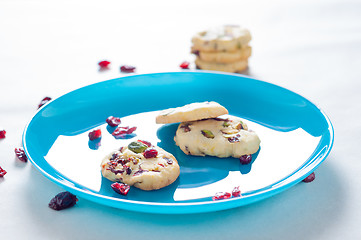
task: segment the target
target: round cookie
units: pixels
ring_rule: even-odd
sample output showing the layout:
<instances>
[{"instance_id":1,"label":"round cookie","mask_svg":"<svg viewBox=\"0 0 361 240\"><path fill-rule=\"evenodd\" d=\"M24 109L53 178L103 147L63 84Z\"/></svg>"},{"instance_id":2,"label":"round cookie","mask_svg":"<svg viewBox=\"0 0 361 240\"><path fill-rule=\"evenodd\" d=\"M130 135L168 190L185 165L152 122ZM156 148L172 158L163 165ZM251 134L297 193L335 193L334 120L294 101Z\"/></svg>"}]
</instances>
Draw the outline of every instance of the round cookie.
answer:
<instances>
[{"instance_id":1,"label":"round cookie","mask_svg":"<svg viewBox=\"0 0 361 240\"><path fill-rule=\"evenodd\" d=\"M226 114L228 114L228 110L226 108L215 102L200 102L196 103L192 103L181 107L167 109L160 112L156 119L156 123L161 124L192 121L209 118L214 118Z\"/></svg>"},{"instance_id":2,"label":"round cookie","mask_svg":"<svg viewBox=\"0 0 361 240\"><path fill-rule=\"evenodd\" d=\"M177 144L185 154L190 155L204 156L207 155L223 158L232 156L233 157L238 158L244 155L252 154L258 151L260 143L260 139L255 132L249 131L247 126L239 117L229 116L225 118L217 118L181 123L178 128L174 139Z\"/></svg>"},{"instance_id":3,"label":"round cookie","mask_svg":"<svg viewBox=\"0 0 361 240\"><path fill-rule=\"evenodd\" d=\"M247 45L236 51L232 52L207 52L195 50L192 47L192 52L196 54L201 60L206 62L223 63L230 63L242 60L247 60L251 55L252 49L251 47Z\"/></svg>"},{"instance_id":4,"label":"round cookie","mask_svg":"<svg viewBox=\"0 0 361 240\"><path fill-rule=\"evenodd\" d=\"M192 39L193 48L200 51L215 52L224 51L231 52L236 51L247 45L251 38L250 32L246 29L239 26L233 25L226 25L224 26L215 28L205 31L197 33Z\"/></svg>"},{"instance_id":5,"label":"round cookie","mask_svg":"<svg viewBox=\"0 0 361 240\"><path fill-rule=\"evenodd\" d=\"M220 63L208 62L201 60L198 56L195 61L197 68L204 70L222 71L225 72L238 73L243 71L247 69L248 65L248 59L236 61L231 63Z\"/></svg>"},{"instance_id":6,"label":"round cookie","mask_svg":"<svg viewBox=\"0 0 361 240\"><path fill-rule=\"evenodd\" d=\"M167 186L173 183L178 177L180 173L180 169L177 161L173 155L156 146L152 146L148 147L144 142L139 141L130 143L128 146L120 148L120 150L113 151L104 158L101 164L101 172L104 177L112 181L119 181L129 185L134 186L143 190L156 190ZM158 152L156 156L149 158L144 157L146 155L145 151L153 149Z\"/></svg>"}]
</instances>

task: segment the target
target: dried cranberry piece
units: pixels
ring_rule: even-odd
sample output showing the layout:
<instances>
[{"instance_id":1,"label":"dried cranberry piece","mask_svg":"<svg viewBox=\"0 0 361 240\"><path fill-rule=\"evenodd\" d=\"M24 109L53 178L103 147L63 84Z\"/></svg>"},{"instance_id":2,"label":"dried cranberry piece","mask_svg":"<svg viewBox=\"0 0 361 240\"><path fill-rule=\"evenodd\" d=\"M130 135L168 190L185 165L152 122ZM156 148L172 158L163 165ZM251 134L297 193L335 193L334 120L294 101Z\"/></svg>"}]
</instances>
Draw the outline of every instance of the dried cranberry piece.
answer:
<instances>
[{"instance_id":1,"label":"dried cranberry piece","mask_svg":"<svg viewBox=\"0 0 361 240\"><path fill-rule=\"evenodd\" d=\"M148 146L149 147L153 146L152 145L150 142L142 140L138 140L138 142L140 142Z\"/></svg>"},{"instance_id":2,"label":"dried cranberry piece","mask_svg":"<svg viewBox=\"0 0 361 240\"><path fill-rule=\"evenodd\" d=\"M185 69L189 69L189 67L190 63L186 61L182 62L179 66L180 68Z\"/></svg>"},{"instance_id":3,"label":"dried cranberry piece","mask_svg":"<svg viewBox=\"0 0 361 240\"><path fill-rule=\"evenodd\" d=\"M112 167L109 167L108 171L109 170L115 174L115 175L119 174L123 174L124 172L124 170L120 169L117 170Z\"/></svg>"},{"instance_id":4,"label":"dried cranberry piece","mask_svg":"<svg viewBox=\"0 0 361 240\"><path fill-rule=\"evenodd\" d=\"M90 132L89 131L88 137L89 135L89 140L91 140L91 141L101 137L101 129L97 129L95 130L94 130Z\"/></svg>"},{"instance_id":5,"label":"dried cranberry piece","mask_svg":"<svg viewBox=\"0 0 361 240\"><path fill-rule=\"evenodd\" d=\"M314 181L315 177L315 173L313 171L311 174L301 181L308 183Z\"/></svg>"},{"instance_id":6,"label":"dried cranberry piece","mask_svg":"<svg viewBox=\"0 0 361 240\"><path fill-rule=\"evenodd\" d=\"M155 149L146 149L143 153L144 157L148 159L149 158L154 158L158 155L158 151Z\"/></svg>"},{"instance_id":7,"label":"dried cranberry piece","mask_svg":"<svg viewBox=\"0 0 361 240\"><path fill-rule=\"evenodd\" d=\"M59 211L57 210L61 210L74 206L78 200L76 196L73 194L67 191L66 192L62 192L58 194L50 201L49 206L50 208Z\"/></svg>"},{"instance_id":8,"label":"dried cranberry piece","mask_svg":"<svg viewBox=\"0 0 361 240\"><path fill-rule=\"evenodd\" d=\"M126 73L131 73L135 71L136 67L127 65L124 65L120 67L120 71Z\"/></svg>"},{"instance_id":9,"label":"dried cranberry piece","mask_svg":"<svg viewBox=\"0 0 361 240\"><path fill-rule=\"evenodd\" d=\"M126 159L120 158L116 160L116 163L119 164L123 165L127 163Z\"/></svg>"},{"instance_id":10,"label":"dried cranberry piece","mask_svg":"<svg viewBox=\"0 0 361 240\"><path fill-rule=\"evenodd\" d=\"M252 162L252 155L242 155L240 158L240 162L243 166L244 165L248 164Z\"/></svg>"},{"instance_id":11,"label":"dried cranberry piece","mask_svg":"<svg viewBox=\"0 0 361 240\"><path fill-rule=\"evenodd\" d=\"M29 161L28 160L28 159L23 149L21 148L15 148L15 154L18 160L25 162Z\"/></svg>"},{"instance_id":12,"label":"dried cranberry piece","mask_svg":"<svg viewBox=\"0 0 361 240\"><path fill-rule=\"evenodd\" d=\"M125 135L133 133L137 128L137 127L128 128L130 127L128 126L126 127L117 127L112 134L113 136L117 137L121 137Z\"/></svg>"},{"instance_id":13,"label":"dried cranberry piece","mask_svg":"<svg viewBox=\"0 0 361 240\"><path fill-rule=\"evenodd\" d=\"M102 68L107 68L108 66L111 62L104 60L105 61L101 61L97 64Z\"/></svg>"},{"instance_id":14,"label":"dried cranberry piece","mask_svg":"<svg viewBox=\"0 0 361 240\"><path fill-rule=\"evenodd\" d=\"M3 176L7 173L1 166L0 168L0 177L5 177Z\"/></svg>"},{"instance_id":15,"label":"dried cranberry piece","mask_svg":"<svg viewBox=\"0 0 361 240\"><path fill-rule=\"evenodd\" d=\"M194 50L191 52L197 56L199 56L200 53L199 50Z\"/></svg>"},{"instance_id":16,"label":"dried cranberry piece","mask_svg":"<svg viewBox=\"0 0 361 240\"><path fill-rule=\"evenodd\" d=\"M51 100L51 98L50 97L46 97L42 99L38 106L38 110L40 108L45 104Z\"/></svg>"},{"instance_id":17,"label":"dried cranberry piece","mask_svg":"<svg viewBox=\"0 0 361 240\"><path fill-rule=\"evenodd\" d=\"M212 197L212 199L213 201L218 200L227 199L231 197L231 193L225 192L219 192L217 193L216 194L216 195Z\"/></svg>"},{"instance_id":18,"label":"dried cranberry piece","mask_svg":"<svg viewBox=\"0 0 361 240\"><path fill-rule=\"evenodd\" d=\"M125 196L126 195L127 195L130 189L130 186L126 184L122 183L120 183L116 182L116 183L111 184L111 188L116 192L120 194Z\"/></svg>"},{"instance_id":19,"label":"dried cranberry piece","mask_svg":"<svg viewBox=\"0 0 361 240\"><path fill-rule=\"evenodd\" d=\"M130 175L132 172L131 168L125 165L122 167L124 168L127 175Z\"/></svg>"},{"instance_id":20,"label":"dried cranberry piece","mask_svg":"<svg viewBox=\"0 0 361 240\"><path fill-rule=\"evenodd\" d=\"M138 171L134 172L133 176L136 176L141 174L145 172L148 172L148 170L140 169Z\"/></svg>"},{"instance_id":21,"label":"dried cranberry piece","mask_svg":"<svg viewBox=\"0 0 361 240\"><path fill-rule=\"evenodd\" d=\"M235 197L240 197L241 193L240 189L239 191L239 186L235 187L232 191L232 196Z\"/></svg>"},{"instance_id":22,"label":"dried cranberry piece","mask_svg":"<svg viewBox=\"0 0 361 240\"><path fill-rule=\"evenodd\" d=\"M118 163L116 162L118 161L111 161L107 163L109 166L116 167Z\"/></svg>"},{"instance_id":23,"label":"dried cranberry piece","mask_svg":"<svg viewBox=\"0 0 361 240\"><path fill-rule=\"evenodd\" d=\"M6 131L4 130L0 130L0 139L4 139L6 136Z\"/></svg>"},{"instance_id":24,"label":"dried cranberry piece","mask_svg":"<svg viewBox=\"0 0 361 240\"><path fill-rule=\"evenodd\" d=\"M110 159L110 160L114 160L114 159L118 158L119 155L117 153L113 153Z\"/></svg>"},{"instance_id":25,"label":"dried cranberry piece","mask_svg":"<svg viewBox=\"0 0 361 240\"><path fill-rule=\"evenodd\" d=\"M240 137L241 137L238 133L237 135L232 137L228 138L228 141L231 143L240 142Z\"/></svg>"},{"instance_id":26,"label":"dried cranberry piece","mask_svg":"<svg viewBox=\"0 0 361 240\"><path fill-rule=\"evenodd\" d=\"M117 126L121 123L121 119L117 117L109 116L106 120L106 121L109 125L113 127Z\"/></svg>"},{"instance_id":27,"label":"dried cranberry piece","mask_svg":"<svg viewBox=\"0 0 361 240\"><path fill-rule=\"evenodd\" d=\"M187 123L183 123L185 124L180 127L181 129L182 127L184 132L188 132L192 130L191 129L189 126L193 124Z\"/></svg>"},{"instance_id":28,"label":"dried cranberry piece","mask_svg":"<svg viewBox=\"0 0 361 240\"><path fill-rule=\"evenodd\" d=\"M128 129L127 134L130 134L134 132L137 128L138 127L132 127Z\"/></svg>"},{"instance_id":29,"label":"dried cranberry piece","mask_svg":"<svg viewBox=\"0 0 361 240\"><path fill-rule=\"evenodd\" d=\"M173 164L173 160L169 158L164 157L164 158L167 162L169 165Z\"/></svg>"}]
</instances>

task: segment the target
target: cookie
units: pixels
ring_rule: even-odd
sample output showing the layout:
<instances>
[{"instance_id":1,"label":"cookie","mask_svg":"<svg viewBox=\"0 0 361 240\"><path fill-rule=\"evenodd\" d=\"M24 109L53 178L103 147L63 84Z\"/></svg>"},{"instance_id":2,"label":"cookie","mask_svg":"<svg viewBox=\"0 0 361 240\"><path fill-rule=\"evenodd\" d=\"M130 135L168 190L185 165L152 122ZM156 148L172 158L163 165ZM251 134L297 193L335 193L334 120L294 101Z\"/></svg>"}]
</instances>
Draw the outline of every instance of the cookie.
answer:
<instances>
[{"instance_id":1,"label":"cookie","mask_svg":"<svg viewBox=\"0 0 361 240\"><path fill-rule=\"evenodd\" d=\"M176 143L185 154L190 155L203 156L208 155L222 158L229 157L233 157L238 158L244 155L252 154L258 151L260 144L260 140L258 136L255 132L248 130L247 126L240 118L232 116L228 116L226 117L202 120L198 121L185 122L180 124L177 130L174 139Z\"/></svg>"},{"instance_id":2,"label":"cookie","mask_svg":"<svg viewBox=\"0 0 361 240\"><path fill-rule=\"evenodd\" d=\"M223 63L230 63L242 60L247 60L251 55L252 49L251 47L247 45L236 51L232 52L209 52L199 51L192 48L192 52L196 54L201 60L206 62Z\"/></svg>"},{"instance_id":3,"label":"cookie","mask_svg":"<svg viewBox=\"0 0 361 240\"><path fill-rule=\"evenodd\" d=\"M143 190L156 190L167 186L173 183L178 177L180 173L180 169L177 160L173 155L156 146L152 146L147 142L141 141L137 141L129 144L128 146L120 148L120 150L113 151L104 158L101 164L101 171L103 176L109 180L122 182L131 186L134 186Z\"/></svg>"},{"instance_id":4,"label":"cookie","mask_svg":"<svg viewBox=\"0 0 361 240\"><path fill-rule=\"evenodd\" d=\"M225 72L238 73L243 71L247 69L248 65L248 59L242 60L237 61L229 63L223 63L207 62L203 60L201 60L198 56L195 61L197 68L204 70L222 71Z\"/></svg>"},{"instance_id":5,"label":"cookie","mask_svg":"<svg viewBox=\"0 0 361 240\"><path fill-rule=\"evenodd\" d=\"M226 108L215 102L200 102L196 103L192 103L181 107L167 109L160 112L156 119L156 123L161 124L192 121L209 118L214 118L226 114L228 114L228 110Z\"/></svg>"},{"instance_id":6,"label":"cookie","mask_svg":"<svg viewBox=\"0 0 361 240\"><path fill-rule=\"evenodd\" d=\"M233 25L226 25L224 26L215 28L205 31L197 33L192 39L193 48L200 51L212 52L216 52L223 51L231 52L239 50L244 46L246 46L251 39L250 31L246 29L239 26Z\"/></svg>"}]
</instances>

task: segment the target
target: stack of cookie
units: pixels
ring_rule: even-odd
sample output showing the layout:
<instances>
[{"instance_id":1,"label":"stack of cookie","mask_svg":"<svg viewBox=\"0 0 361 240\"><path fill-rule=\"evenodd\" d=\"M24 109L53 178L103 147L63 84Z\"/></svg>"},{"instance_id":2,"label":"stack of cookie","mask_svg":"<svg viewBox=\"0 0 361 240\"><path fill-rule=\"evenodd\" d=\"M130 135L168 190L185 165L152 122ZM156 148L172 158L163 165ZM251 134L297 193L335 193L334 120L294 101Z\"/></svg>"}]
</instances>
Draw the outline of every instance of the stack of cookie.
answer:
<instances>
[{"instance_id":1,"label":"stack of cookie","mask_svg":"<svg viewBox=\"0 0 361 240\"><path fill-rule=\"evenodd\" d=\"M197 33L192 39L193 46L192 47L192 53L196 55L197 57L195 61L197 68L205 70L210 70L238 73L247 69L248 65L248 59L251 55L251 47L247 44L250 42L251 38L250 32L246 29L239 26L231 25L227 25L220 27Z\"/></svg>"}]
</instances>

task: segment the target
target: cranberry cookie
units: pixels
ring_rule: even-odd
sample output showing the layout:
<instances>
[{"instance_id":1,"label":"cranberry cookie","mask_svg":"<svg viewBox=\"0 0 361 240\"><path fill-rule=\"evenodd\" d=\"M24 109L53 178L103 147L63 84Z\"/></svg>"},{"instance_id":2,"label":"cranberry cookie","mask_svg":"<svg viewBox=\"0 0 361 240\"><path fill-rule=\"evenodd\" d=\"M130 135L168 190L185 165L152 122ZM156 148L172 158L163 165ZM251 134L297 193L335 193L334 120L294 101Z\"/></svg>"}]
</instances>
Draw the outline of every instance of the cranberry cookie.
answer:
<instances>
[{"instance_id":1,"label":"cranberry cookie","mask_svg":"<svg viewBox=\"0 0 361 240\"><path fill-rule=\"evenodd\" d=\"M240 118L231 116L221 118L217 118L186 122L181 123L178 128L174 139L177 144L185 154L202 156L209 155L223 158L232 156L233 157L238 158L244 155L252 154L258 151L260 143L260 139L255 132L248 130L247 126Z\"/></svg>"},{"instance_id":2,"label":"cranberry cookie","mask_svg":"<svg viewBox=\"0 0 361 240\"><path fill-rule=\"evenodd\" d=\"M101 167L102 175L106 178L112 181L118 181L145 190L156 190L167 186L173 183L178 178L180 171L178 163L174 156L161 148L154 146L147 142L138 140L139 141L132 142L128 145L110 153L102 160Z\"/></svg>"}]
</instances>

